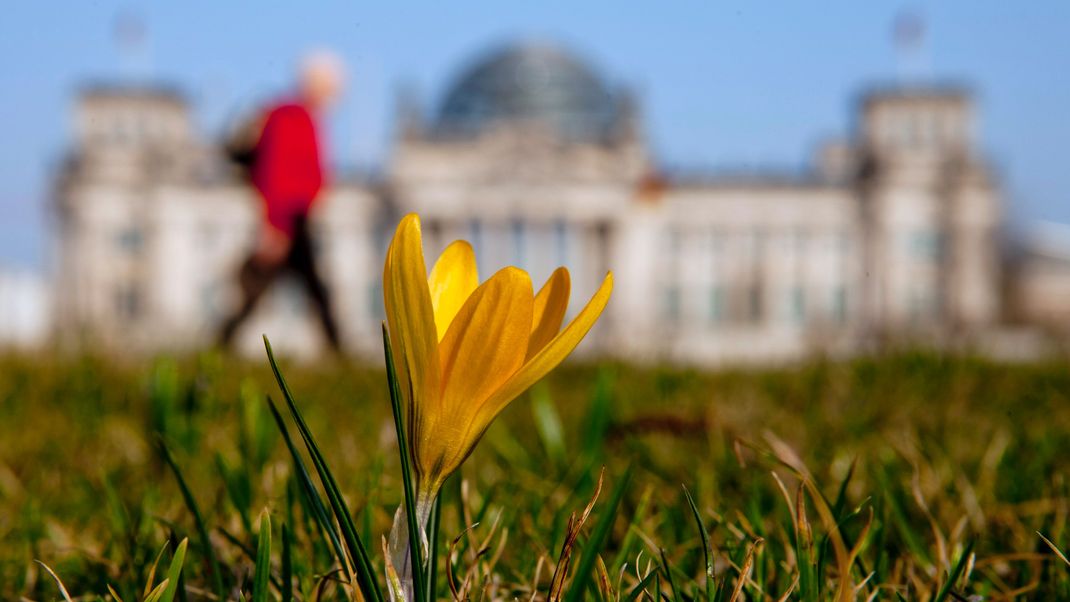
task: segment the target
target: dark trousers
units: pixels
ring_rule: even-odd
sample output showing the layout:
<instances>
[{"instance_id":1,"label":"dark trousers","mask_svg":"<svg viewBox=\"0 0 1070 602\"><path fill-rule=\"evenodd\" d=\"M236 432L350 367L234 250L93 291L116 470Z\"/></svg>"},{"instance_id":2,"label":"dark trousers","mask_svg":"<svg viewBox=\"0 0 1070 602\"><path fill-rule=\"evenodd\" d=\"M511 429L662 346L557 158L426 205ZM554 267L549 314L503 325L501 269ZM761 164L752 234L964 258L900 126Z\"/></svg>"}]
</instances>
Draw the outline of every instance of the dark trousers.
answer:
<instances>
[{"instance_id":1,"label":"dark trousers","mask_svg":"<svg viewBox=\"0 0 1070 602\"><path fill-rule=\"evenodd\" d=\"M311 299L328 341L334 351L340 350L339 336L332 312L327 288L316 270L308 225L306 218L298 218L295 222L294 234L289 252L284 260L276 264L266 265L253 256L244 263L238 275L243 299L238 311L223 323L219 340L221 347L228 347L241 323L251 314L262 295L276 279L287 273L297 276Z\"/></svg>"}]
</instances>

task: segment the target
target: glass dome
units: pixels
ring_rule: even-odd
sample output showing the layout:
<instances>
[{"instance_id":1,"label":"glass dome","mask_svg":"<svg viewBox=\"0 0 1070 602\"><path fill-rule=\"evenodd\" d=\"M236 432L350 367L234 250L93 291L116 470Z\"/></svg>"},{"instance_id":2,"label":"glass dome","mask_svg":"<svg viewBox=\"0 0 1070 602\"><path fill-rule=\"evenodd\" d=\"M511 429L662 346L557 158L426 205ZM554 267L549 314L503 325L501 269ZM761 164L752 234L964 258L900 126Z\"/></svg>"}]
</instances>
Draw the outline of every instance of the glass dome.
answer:
<instances>
[{"instance_id":1,"label":"glass dome","mask_svg":"<svg viewBox=\"0 0 1070 602\"><path fill-rule=\"evenodd\" d=\"M538 44L527 44L508 47L488 55L461 75L445 96L437 115L435 129L438 134L446 136L475 136L489 127L502 122L536 122L548 125L565 140L598 143L609 139L618 120L621 102L594 71L573 56L553 46Z\"/></svg>"}]
</instances>

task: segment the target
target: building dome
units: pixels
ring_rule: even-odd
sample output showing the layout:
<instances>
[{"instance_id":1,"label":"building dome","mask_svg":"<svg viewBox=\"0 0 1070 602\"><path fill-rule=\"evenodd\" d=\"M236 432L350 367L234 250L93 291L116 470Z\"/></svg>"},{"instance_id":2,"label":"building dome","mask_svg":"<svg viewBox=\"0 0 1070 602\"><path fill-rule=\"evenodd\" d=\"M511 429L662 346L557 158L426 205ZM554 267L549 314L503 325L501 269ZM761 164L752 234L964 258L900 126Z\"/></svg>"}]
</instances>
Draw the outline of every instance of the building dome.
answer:
<instances>
[{"instance_id":1,"label":"building dome","mask_svg":"<svg viewBox=\"0 0 1070 602\"><path fill-rule=\"evenodd\" d=\"M508 47L487 55L462 74L448 91L439 109L435 124L436 133L447 136L473 136L501 122L537 122L548 126L565 140L580 142L600 143L609 140L621 115L622 102L592 69L571 54L551 45L526 44Z\"/></svg>"}]
</instances>

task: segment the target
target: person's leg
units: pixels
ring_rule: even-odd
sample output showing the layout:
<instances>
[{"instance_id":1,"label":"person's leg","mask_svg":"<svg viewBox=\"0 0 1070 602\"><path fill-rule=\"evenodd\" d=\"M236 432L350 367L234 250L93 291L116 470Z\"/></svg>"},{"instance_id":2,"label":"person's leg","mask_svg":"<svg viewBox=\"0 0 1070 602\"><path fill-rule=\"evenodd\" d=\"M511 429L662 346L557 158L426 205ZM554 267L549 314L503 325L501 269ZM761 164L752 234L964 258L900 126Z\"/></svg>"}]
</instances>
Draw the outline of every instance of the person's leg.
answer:
<instances>
[{"instance_id":1,"label":"person's leg","mask_svg":"<svg viewBox=\"0 0 1070 602\"><path fill-rule=\"evenodd\" d=\"M255 254L245 261L239 273L239 281L242 292L242 301L237 311L224 322L219 335L219 345L224 348L229 347L238 328L245 319L251 314L260 298L270 285L278 273L278 266L268 266L259 261Z\"/></svg>"},{"instance_id":2,"label":"person's leg","mask_svg":"<svg viewBox=\"0 0 1070 602\"><path fill-rule=\"evenodd\" d=\"M333 316L328 290L316 269L309 230L306 221L300 219L296 227L293 248L289 258L290 265L297 274L304 285L314 305L318 317L329 344L333 350L337 352L341 350L340 339L336 323Z\"/></svg>"}]
</instances>

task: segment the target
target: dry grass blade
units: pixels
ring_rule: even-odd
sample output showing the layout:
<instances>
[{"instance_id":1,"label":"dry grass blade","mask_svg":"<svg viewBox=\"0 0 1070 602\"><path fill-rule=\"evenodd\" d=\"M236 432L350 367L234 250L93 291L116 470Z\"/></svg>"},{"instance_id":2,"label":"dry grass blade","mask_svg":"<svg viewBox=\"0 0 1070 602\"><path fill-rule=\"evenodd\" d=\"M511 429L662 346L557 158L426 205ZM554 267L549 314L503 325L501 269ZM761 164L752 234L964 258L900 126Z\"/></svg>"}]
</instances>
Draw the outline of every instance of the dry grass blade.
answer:
<instances>
[{"instance_id":1,"label":"dry grass blade","mask_svg":"<svg viewBox=\"0 0 1070 602\"><path fill-rule=\"evenodd\" d=\"M342 568L335 568L320 577L317 582L315 588L316 595L314 599L317 602L321 600L328 584L342 584L344 587L350 583L337 577L342 573Z\"/></svg>"},{"instance_id":2,"label":"dry grass blade","mask_svg":"<svg viewBox=\"0 0 1070 602\"><path fill-rule=\"evenodd\" d=\"M381 537L381 547L385 564L384 568L386 575L388 587L390 594L391 600L404 599L402 584L392 561L387 538L384 536Z\"/></svg>"},{"instance_id":3,"label":"dry grass blade","mask_svg":"<svg viewBox=\"0 0 1070 602\"><path fill-rule=\"evenodd\" d=\"M750 573L753 567L754 559L757 549L765 542L760 537L749 545L743 566L741 570L732 594L730 598L730 602L738 602L741 598Z\"/></svg>"},{"instance_id":4,"label":"dry grass blade","mask_svg":"<svg viewBox=\"0 0 1070 602\"><path fill-rule=\"evenodd\" d=\"M163 545L156 556L154 561L149 570L149 573L145 584L143 593L142 595L143 599L149 596L153 588L153 583L155 580L155 576L156 570L161 559L169 544L169 542Z\"/></svg>"},{"instance_id":5,"label":"dry grass blade","mask_svg":"<svg viewBox=\"0 0 1070 602\"><path fill-rule=\"evenodd\" d=\"M448 551L446 566L447 572L447 582L454 600L458 600L462 599L462 591L457 586L453 570L454 560L456 556L456 547L458 543L476 527L480 523L473 523L451 541ZM473 564L478 558L478 554L472 560ZM466 585L466 582L462 588Z\"/></svg>"},{"instance_id":6,"label":"dry grass blade","mask_svg":"<svg viewBox=\"0 0 1070 602\"><path fill-rule=\"evenodd\" d=\"M785 442L769 431L762 433L774 455L779 462L795 471L802 479L802 483L809 492L815 509L820 517L835 554L839 577L837 600L844 602L851 600L854 587L851 578L851 558L839 526L828 503L816 485L811 472L795 451Z\"/></svg>"},{"instance_id":7,"label":"dry grass blade","mask_svg":"<svg viewBox=\"0 0 1070 602\"><path fill-rule=\"evenodd\" d=\"M767 430L763 432L763 436L776 458L781 462L798 473L804 478L808 480L812 480L812 474L799 456L791 446L775 435L772 431Z\"/></svg>"},{"instance_id":8,"label":"dry grass blade","mask_svg":"<svg viewBox=\"0 0 1070 602\"><path fill-rule=\"evenodd\" d=\"M1055 554L1065 563L1070 567L1070 561L1067 557L1055 544L1042 534L1038 530L1036 533Z\"/></svg>"},{"instance_id":9,"label":"dry grass blade","mask_svg":"<svg viewBox=\"0 0 1070 602\"><path fill-rule=\"evenodd\" d=\"M928 521L932 532L936 548L937 561L941 564L941 568L946 571L950 571L952 567L950 547L937 519L932 513L922 491L920 468L916 466L911 479L911 493L917 505Z\"/></svg>"},{"instance_id":10,"label":"dry grass blade","mask_svg":"<svg viewBox=\"0 0 1070 602\"><path fill-rule=\"evenodd\" d=\"M795 505L792 501L792 497L787 488L779 476L774 470L770 472L779 491L784 498L790 514L793 525L793 528L798 529L798 523Z\"/></svg>"},{"instance_id":11,"label":"dry grass blade","mask_svg":"<svg viewBox=\"0 0 1070 602\"><path fill-rule=\"evenodd\" d=\"M615 598L611 581L604 561L599 554L597 558L598 582L600 591L604 600L611 600Z\"/></svg>"},{"instance_id":12,"label":"dry grass blade","mask_svg":"<svg viewBox=\"0 0 1070 602\"><path fill-rule=\"evenodd\" d=\"M792 582L788 588L777 600L777 602L787 602L792 594L799 583L799 575L797 572Z\"/></svg>"},{"instance_id":13,"label":"dry grass blade","mask_svg":"<svg viewBox=\"0 0 1070 602\"><path fill-rule=\"evenodd\" d=\"M470 591L473 585L480 561L489 551L489 547L483 547L476 552L474 559L466 571L464 579L461 585L459 596L455 599L462 600L468 600Z\"/></svg>"},{"instance_id":14,"label":"dry grass blade","mask_svg":"<svg viewBox=\"0 0 1070 602\"><path fill-rule=\"evenodd\" d=\"M498 546L494 553L488 559L484 568L484 575L489 578L493 573L505 550L509 535L509 530L506 528L502 528ZM500 515L498 520L496 522L496 528L500 523Z\"/></svg>"},{"instance_id":15,"label":"dry grass blade","mask_svg":"<svg viewBox=\"0 0 1070 602\"><path fill-rule=\"evenodd\" d=\"M812 556L813 553L813 531L807 516L805 504L805 492L804 485L800 484L796 492L795 506L796 526L797 531L802 543L801 543Z\"/></svg>"},{"instance_id":16,"label":"dry grass blade","mask_svg":"<svg viewBox=\"0 0 1070 602\"><path fill-rule=\"evenodd\" d=\"M170 579L165 579L159 583L145 598L143 602L160 602L166 589L170 586Z\"/></svg>"},{"instance_id":17,"label":"dry grass blade","mask_svg":"<svg viewBox=\"0 0 1070 602\"><path fill-rule=\"evenodd\" d=\"M852 598L852 592L854 588L851 577L851 560L838 524L820 492L814 482L805 478L804 483L809 491L815 508L822 520L835 554L839 573L839 591L836 598L843 602L849 602Z\"/></svg>"},{"instance_id":18,"label":"dry grass blade","mask_svg":"<svg viewBox=\"0 0 1070 602\"><path fill-rule=\"evenodd\" d=\"M570 517L566 529L566 534L557 565L556 565L547 599L550 602L556 602L560 600L568 570L572 552L581 529L592 511L602 490L605 469L604 466L599 475L593 496L581 515L578 519L574 511Z\"/></svg>"},{"instance_id":19,"label":"dry grass blade","mask_svg":"<svg viewBox=\"0 0 1070 602\"><path fill-rule=\"evenodd\" d=\"M71 598L60 578L56 574L49 566L38 560L34 561L50 574L57 586L61 594L66 602L72 602Z\"/></svg>"},{"instance_id":20,"label":"dry grass blade","mask_svg":"<svg viewBox=\"0 0 1070 602\"><path fill-rule=\"evenodd\" d=\"M629 485L632 472L630 466L618 481L598 520L592 528L584 546L577 565L573 573L571 584L565 598L565 602L582 602L585 598L588 587L594 587L590 582L593 578L597 557L606 543L613 528L620 504Z\"/></svg>"},{"instance_id":21,"label":"dry grass blade","mask_svg":"<svg viewBox=\"0 0 1070 602\"><path fill-rule=\"evenodd\" d=\"M540 555L535 570L530 589L531 593L531 597L529 598L529 602L535 602L538 591L538 585L544 565L546 564L546 560L545 556Z\"/></svg>"},{"instance_id":22,"label":"dry grass blade","mask_svg":"<svg viewBox=\"0 0 1070 602\"><path fill-rule=\"evenodd\" d=\"M857 537L856 543L850 551L848 555L848 565L853 564L855 560L861 553L864 548L867 538L874 522L875 517L873 508L869 506L868 513L868 519ZM860 588L872 575L867 576L864 582L858 585Z\"/></svg>"}]
</instances>

